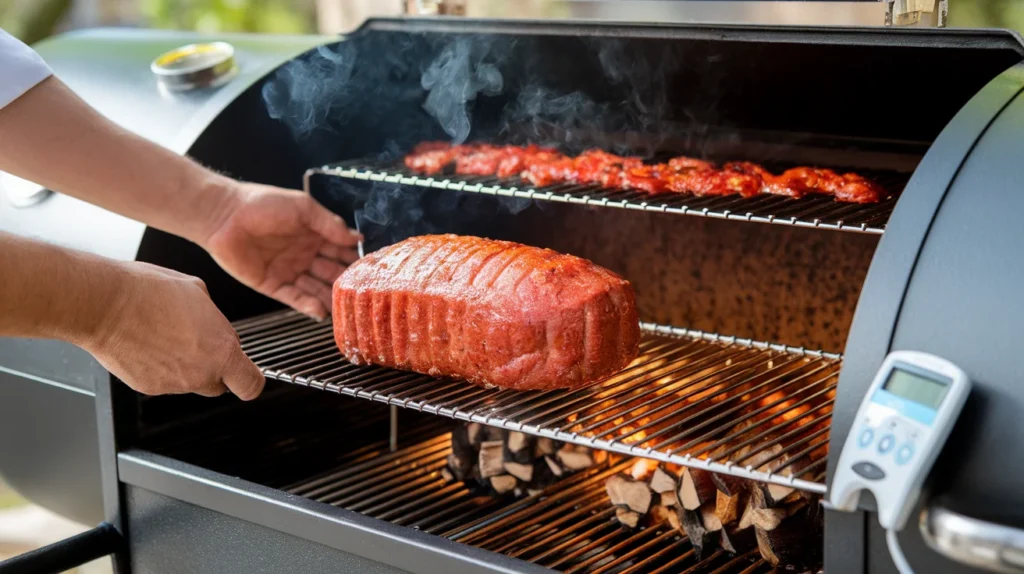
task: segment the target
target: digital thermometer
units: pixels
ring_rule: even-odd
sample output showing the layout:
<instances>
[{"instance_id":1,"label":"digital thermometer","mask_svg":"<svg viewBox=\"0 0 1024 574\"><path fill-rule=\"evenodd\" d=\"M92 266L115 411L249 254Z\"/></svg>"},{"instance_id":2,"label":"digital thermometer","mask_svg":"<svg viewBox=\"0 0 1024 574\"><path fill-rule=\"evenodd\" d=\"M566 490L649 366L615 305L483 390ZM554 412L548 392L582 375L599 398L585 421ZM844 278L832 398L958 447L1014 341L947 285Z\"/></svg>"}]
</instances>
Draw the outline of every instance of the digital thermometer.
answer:
<instances>
[{"instance_id":1,"label":"digital thermometer","mask_svg":"<svg viewBox=\"0 0 1024 574\"><path fill-rule=\"evenodd\" d=\"M926 477L949 435L967 399L972 385L965 372L945 359L921 352L899 351L888 355L877 373L858 410L855 421L844 445L830 489L829 505L837 510L855 511L861 490L869 490L877 500L879 524L893 533L902 529L915 505Z\"/></svg>"}]
</instances>

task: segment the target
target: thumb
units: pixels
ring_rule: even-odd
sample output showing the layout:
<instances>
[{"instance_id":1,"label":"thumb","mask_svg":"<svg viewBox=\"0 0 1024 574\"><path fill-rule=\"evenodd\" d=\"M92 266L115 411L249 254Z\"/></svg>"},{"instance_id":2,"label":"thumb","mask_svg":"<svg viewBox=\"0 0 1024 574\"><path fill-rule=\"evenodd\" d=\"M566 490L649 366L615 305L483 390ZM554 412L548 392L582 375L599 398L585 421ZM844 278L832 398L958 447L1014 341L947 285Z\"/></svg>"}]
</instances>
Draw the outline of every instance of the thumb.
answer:
<instances>
[{"instance_id":1,"label":"thumb","mask_svg":"<svg viewBox=\"0 0 1024 574\"><path fill-rule=\"evenodd\" d=\"M260 370L244 353L239 346L227 367L223 378L225 386L236 396L245 401L253 400L260 395L265 385L265 378Z\"/></svg>"}]
</instances>

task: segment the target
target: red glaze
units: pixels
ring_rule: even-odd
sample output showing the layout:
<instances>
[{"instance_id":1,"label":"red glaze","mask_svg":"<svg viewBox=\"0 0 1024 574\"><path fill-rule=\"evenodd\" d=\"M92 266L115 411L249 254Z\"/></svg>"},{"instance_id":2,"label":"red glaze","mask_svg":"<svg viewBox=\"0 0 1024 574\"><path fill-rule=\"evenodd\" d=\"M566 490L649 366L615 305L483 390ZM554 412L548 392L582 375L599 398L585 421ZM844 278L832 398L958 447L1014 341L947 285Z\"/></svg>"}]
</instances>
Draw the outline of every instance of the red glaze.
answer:
<instances>
[{"instance_id":1,"label":"red glaze","mask_svg":"<svg viewBox=\"0 0 1024 574\"><path fill-rule=\"evenodd\" d=\"M798 198L811 194L830 194L839 202L874 203L885 199L884 189L856 173L839 174L829 169L806 167L792 168L779 175L773 174L760 165L749 162L732 162L724 164L720 170L707 161L682 156L673 158L664 164L645 165L640 158L619 156L599 149L586 150L576 158L569 158L553 149L536 146L495 146L487 144L472 144L453 146L440 142L428 142L418 145L404 161L409 168L425 174L436 174L454 162L456 173L467 175L496 175L500 177L518 176L540 188L563 183L594 184L611 189L630 189L654 194L668 192L686 193L701 196L723 196L737 194L746 197L769 194Z\"/></svg>"},{"instance_id":2,"label":"red glaze","mask_svg":"<svg viewBox=\"0 0 1024 574\"><path fill-rule=\"evenodd\" d=\"M355 364L375 364L440 376L451 376L487 385L511 389L577 388L610 375L626 367L638 355L639 327L632 286L621 277L584 259L514 243L465 236L437 235L415 237L375 252L357 261L336 281L333 291L334 334L341 352Z\"/></svg>"}]
</instances>

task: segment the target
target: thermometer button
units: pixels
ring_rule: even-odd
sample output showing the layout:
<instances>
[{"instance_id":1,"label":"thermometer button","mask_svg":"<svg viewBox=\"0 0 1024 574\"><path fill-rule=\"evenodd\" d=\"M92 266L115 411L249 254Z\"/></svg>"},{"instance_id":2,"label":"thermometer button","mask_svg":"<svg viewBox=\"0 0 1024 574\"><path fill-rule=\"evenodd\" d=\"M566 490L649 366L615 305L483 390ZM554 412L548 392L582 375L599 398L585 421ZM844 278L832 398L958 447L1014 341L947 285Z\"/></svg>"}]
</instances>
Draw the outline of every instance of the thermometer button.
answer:
<instances>
[{"instance_id":1,"label":"thermometer button","mask_svg":"<svg viewBox=\"0 0 1024 574\"><path fill-rule=\"evenodd\" d=\"M887 434L881 438L878 444L878 452L882 454L886 454L892 450L894 446L895 441L895 437L891 434Z\"/></svg>"},{"instance_id":2,"label":"thermometer button","mask_svg":"<svg viewBox=\"0 0 1024 574\"><path fill-rule=\"evenodd\" d=\"M853 471L859 475L870 480L882 480L885 476L884 471L878 466L870 462L864 461L853 464L852 467Z\"/></svg>"},{"instance_id":3,"label":"thermometer button","mask_svg":"<svg viewBox=\"0 0 1024 574\"><path fill-rule=\"evenodd\" d=\"M873 431L869 428L865 428L861 433L858 440L860 446L865 447L869 445L872 441L874 437Z\"/></svg>"},{"instance_id":4,"label":"thermometer button","mask_svg":"<svg viewBox=\"0 0 1024 574\"><path fill-rule=\"evenodd\" d=\"M896 462L901 465L909 461L912 456L914 452L913 446L909 444L905 444L896 452Z\"/></svg>"}]
</instances>

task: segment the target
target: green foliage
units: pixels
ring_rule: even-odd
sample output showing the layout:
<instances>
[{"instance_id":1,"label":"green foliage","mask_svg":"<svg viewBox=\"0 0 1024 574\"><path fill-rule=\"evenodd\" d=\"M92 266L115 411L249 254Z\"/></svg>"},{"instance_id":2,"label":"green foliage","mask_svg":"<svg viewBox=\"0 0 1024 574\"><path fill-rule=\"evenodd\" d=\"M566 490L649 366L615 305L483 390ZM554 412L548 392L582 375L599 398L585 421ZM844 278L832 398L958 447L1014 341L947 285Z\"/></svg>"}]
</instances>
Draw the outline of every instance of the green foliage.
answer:
<instances>
[{"instance_id":1,"label":"green foliage","mask_svg":"<svg viewBox=\"0 0 1024 574\"><path fill-rule=\"evenodd\" d=\"M151 27L185 29L207 32L309 33L315 31L315 0L140 0L141 13Z\"/></svg>"},{"instance_id":2,"label":"green foliage","mask_svg":"<svg viewBox=\"0 0 1024 574\"><path fill-rule=\"evenodd\" d=\"M949 25L956 27L974 27L1007 28L1024 31L1024 1L1020 0L949 0Z\"/></svg>"}]
</instances>

